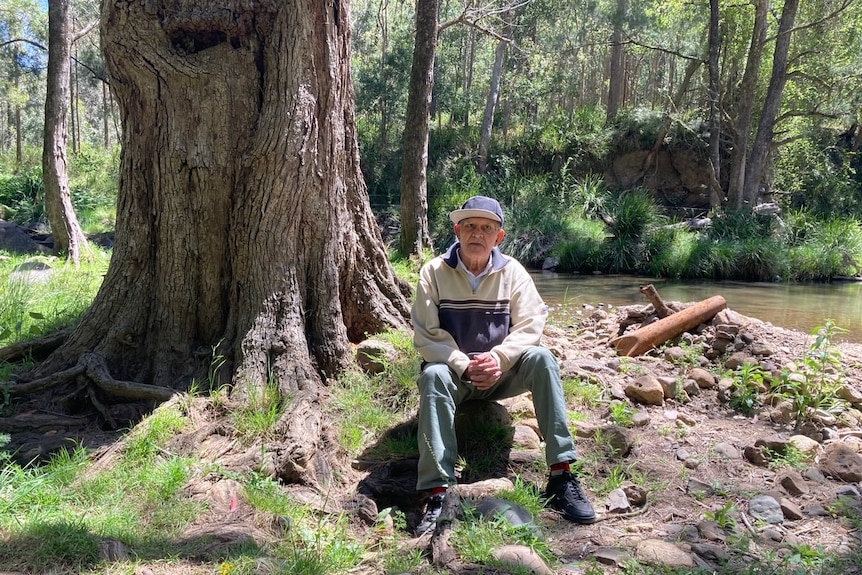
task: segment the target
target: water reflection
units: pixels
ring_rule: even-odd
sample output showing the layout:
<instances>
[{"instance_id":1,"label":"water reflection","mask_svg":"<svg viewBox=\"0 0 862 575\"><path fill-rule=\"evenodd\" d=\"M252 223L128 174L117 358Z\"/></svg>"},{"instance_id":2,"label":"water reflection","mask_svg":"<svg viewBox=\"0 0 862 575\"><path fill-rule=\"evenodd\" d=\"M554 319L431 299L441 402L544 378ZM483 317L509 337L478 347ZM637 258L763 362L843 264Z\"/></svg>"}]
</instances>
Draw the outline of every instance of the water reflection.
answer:
<instances>
[{"instance_id":1,"label":"water reflection","mask_svg":"<svg viewBox=\"0 0 862 575\"><path fill-rule=\"evenodd\" d=\"M652 283L665 301L694 302L716 295L721 295L727 300L729 308L742 314L783 327L810 333L828 319L848 331L838 339L862 343L862 282L808 283L804 284L689 281L657 279L622 275L586 276L548 272L531 272L540 292L547 303L554 305L564 304L573 306L605 304L616 305L645 304L650 303L639 291L640 285Z\"/></svg>"}]
</instances>

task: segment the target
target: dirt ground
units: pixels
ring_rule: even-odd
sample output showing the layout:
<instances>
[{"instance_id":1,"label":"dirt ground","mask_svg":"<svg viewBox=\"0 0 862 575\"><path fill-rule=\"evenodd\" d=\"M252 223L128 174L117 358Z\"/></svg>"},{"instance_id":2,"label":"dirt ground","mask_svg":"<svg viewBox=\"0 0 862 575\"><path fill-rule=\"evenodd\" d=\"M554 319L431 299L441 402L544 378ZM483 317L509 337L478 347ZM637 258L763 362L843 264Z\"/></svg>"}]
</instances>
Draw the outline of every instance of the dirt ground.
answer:
<instances>
[{"instance_id":1,"label":"dirt ground","mask_svg":"<svg viewBox=\"0 0 862 575\"><path fill-rule=\"evenodd\" d=\"M535 519L551 551L559 558L558 572L584 573L586 559L595 558L606 573L622 572L623 563L632 556L646 562L643 543L656 540L670 541L697 566L721 571L720 566L741 563L769 565L777 557L787 557L805 546L839 554L859 551L862 535L853 523L830 511L849 487L862 491L862 486L821 473L822 450L828 443L843 442L858 453L862 450L860 423L852 417L811 427L805 432L816 437L821 448L801 470L803 493L790 493L782 483L789 468L751 462L743 453L761 439L799 435L792 423L773 421L766 407L749 416L732 409L717 387L689 386L690 393L665 397L660 406L632 400L625 389L643 375L683 384L693 364L671 362L665 348L676 342L684 349L712 349L722 326L732 325L735 338L725 353L700 356L700 366L716 375L726 371L725 362L734 350L744 354L758 348L757 360L765 369L777 372L803 359L814 341L810 335L781 328L728 311L656 350L634 357L620 358L611 342L628 319L651 311L646 305L615 309L587 306L567 324L548 327L544 343L559 356L563 375L593 382L604 390L600 402L589 408L569 406L579 412L577 445L582 458L595 464L583 482L599 515L599 522L586 526L572 525L548 511ZM210 501L213 511L188 530L187 538L212 538L212 550L246 540L273 540L283 535L276 524L235 499L231 484L203 480L188 487L189 496ZM371 472L353 469L339 489L324 496L304 487L293 489L298 498L326 511L350 514L358 540L375 536L369 521L384 503L356 496ZM626 402L636 414L636 424L626 428L631 450L623 457L610 456L594 431L613 423L609 406L611 401ZM593 483L623 471L626 485L639 488L646 496L646 504L632 504L622 512L608 509L608 497L596 493ZM135 574L185 575L217 572L217 563L191 561L178 563L155 559L139 561ZM758 519L750 512L751 499L764 493L785 501L802 516L771 523ZM839 342L834 345L842 356L841 367L844 383L862 395L862 345ZM197 448L216 460L240 461L243 455L211 440L214 436L196 435ZM526 457L517 457L515 445L506 470L540 486L545 482ZM111 465L107 435L99 457L101 465ZM198 430L215 423L210 414L200 413ZM120 547L102 552L119 557L131 552ZM381 573L377 567L351 571L365 575ZM405 532L405 545L428 545L428 541L411 541ZM419 509L407 509L409 521L415 521ZM862 506L850 493L849 502ZM726 514L731 520L717 525Z\"/></svg>"}]
</instances>

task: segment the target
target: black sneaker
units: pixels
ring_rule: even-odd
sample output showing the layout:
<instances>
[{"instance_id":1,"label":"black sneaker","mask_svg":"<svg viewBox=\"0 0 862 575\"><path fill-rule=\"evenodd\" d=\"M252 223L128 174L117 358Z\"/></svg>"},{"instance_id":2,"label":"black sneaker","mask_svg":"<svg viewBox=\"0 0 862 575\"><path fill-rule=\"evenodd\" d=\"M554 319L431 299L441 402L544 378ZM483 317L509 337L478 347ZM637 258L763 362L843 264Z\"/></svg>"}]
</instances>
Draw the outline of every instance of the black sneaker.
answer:
<instances>
[{"instance_id":1,"label":"black sneaker","mask_svg":"<svg viewBox=\"0 0 862 575\"><path fill-rule=\"evenodd\" d=\"M590 524L596 522L596 514L576 476L569 471L565 471L561 474L550 476L545 492L545 496L548 500L548 506L562 513L563 517L570 521L581 524Z\"/></svg>"},{"instance_id":2,"label":"black sneaker","mask_svg":"<svg viewBox=\"0 0 862 575\"><path fill-rule=\"evenodd\" d=\"M413 534L417 537L420 537L429 531L434 529L442 510L445 496L444 492L431 496L427 501L424 516L415 529Z\"/></svg>"}]
</instances>

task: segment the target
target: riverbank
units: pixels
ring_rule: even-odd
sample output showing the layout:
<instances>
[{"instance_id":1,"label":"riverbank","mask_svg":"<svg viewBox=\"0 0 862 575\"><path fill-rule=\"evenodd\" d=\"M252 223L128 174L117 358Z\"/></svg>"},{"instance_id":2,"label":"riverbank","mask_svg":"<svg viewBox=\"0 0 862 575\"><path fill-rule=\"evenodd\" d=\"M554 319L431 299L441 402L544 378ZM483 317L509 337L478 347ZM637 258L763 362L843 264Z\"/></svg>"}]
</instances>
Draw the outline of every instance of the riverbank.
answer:
<instances>
[{"instance_id":1,"label":"riverbank","mask_svg":"<svg viewBox=\"0 0 862 575\"><path fill-rule=\"evenodd\" d=\"M648 303L639 290L641 285L653 284L662 297L670 301L691 302L703 300L715 295L722 295L727 301L729 307L737 312L786 329L791 329L809 334L829 320L847 332L838 335L838 340L862 344L862 282L812 283L778 283L663 279L626 275L577 275L534 270L531 274L545 301L556 309L575 311L583 305L636 305Z\"/></svg>"}]
</instances>

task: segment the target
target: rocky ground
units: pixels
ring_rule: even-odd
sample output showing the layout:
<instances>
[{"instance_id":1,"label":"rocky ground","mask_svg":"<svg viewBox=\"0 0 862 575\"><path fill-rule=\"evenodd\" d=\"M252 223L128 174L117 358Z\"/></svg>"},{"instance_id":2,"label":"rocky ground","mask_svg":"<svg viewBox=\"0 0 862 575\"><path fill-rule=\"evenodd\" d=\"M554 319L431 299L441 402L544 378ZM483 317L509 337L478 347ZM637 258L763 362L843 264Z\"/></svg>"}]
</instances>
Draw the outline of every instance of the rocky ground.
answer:
<instances>
[{"instance_id":1,"label":"rocky ground","mask_svg":"<svg viewBox=\"0 0 862 575\"><path fill-rule=\"evenodd\" d=\"M804 362L815 343L813 336L776 327L725 309L709 322L654 350L634 358L619 357L611 343L625 324L653 308L633 306L614 310L588 307L568 329L548 329L545 342L560 354L564 374L598 380L614 399L629 403L636 412L632 427L621 431L619 465L630 465L635 482L626 482L646 492L646 504L638 507L618 494L594 498L602 519L597 524L584 527L552 522L547 533L564 561L594 556L604 564L619 567L630 556L643 562L689 567L701 566L719 572L737 572L721 565L764 563L799 552L804 545L838 554L858 552L862 541L859 519L851 523L838 514L839 509L862 518L862 456L862 345L839 343L819 349L841 353L839 364L820 373L808 370ZM836 392L843 409L814 413L798 428L791 405L768 393L769 375L749 415L735 409L733 379L726 374L746 363L758 365L776 381L782 372L796 372L789 380L814 382L819 377L844 383ZM613 429L610 410L591 411L578 433L583 454L586 458L602 447L595 431ZM794 467L782 464L781 453L807 454L806 464Z\"/></svg>"},{"instance_id":2,"label":"rocky ground","mask_svg":"<svg viewBox=\"0 0 862 575\"><path fill-rule=\"evenodd\" d=\"M613 343L623 330L635 330L651 321L652 305L621 308L587 307L567 321L556 321L546 329L544 342L560 359L563 375L599 387L602 396L592 405L570 407L579 413L577 446L588 467L583 480L600 518L593 526L572 525L548 511L534 519L551 551L560 559L553 569L559 573L585 573L594 558L606 573L622 572L627 561L731 573L773 572L766 567L796 554L803 560L807 548L834 554L858 554L862 543L862 345L839 343L820 349L840 353L838 365L814 372L804 363L815 342L812 336L767 324L725 309L710 320L651 350L633 357L621 356ZM301 487L291 488L296 497L322 510L350 515L358 539L393 536L373 524L379 510L391 504L398 490L410 526L418 520L420 507L407 505L415 477L415 461L377 463L359 458L339 491L323 494ZM208 477L188 486L189 497L210 502L212 510L185 534L186 539L211 538L214 548L249 540L272 540L284 536L278 523L263 517L242 501L240 485L228 479ZM502 403L512 428L512 443L501 455L501 470L492 477L463 477L460 495L478 497L510 484L515 474L541 487L545 481L535 464L542 454L528 398L523 396ZM802 427L796 425L793 406L768 393L770 379L778 380L784 372L793 382L841 381L835 393L842 408L809 413ZM172 452L192 451L232 468L241 468L245 454L232 451L235 446L212 417L201 411L196 429L170 447ZM429 550L429 559L443 571L475 573L451 555L439 533L412 540L406 532L399 534L405 545ZM752 397L750 414L731 407L740 401L728 373L745 364L759 365L766 381ZM135 573L212 573L214 567L145 562ZM533 573L552 573L549 567L515 548L514 561L532 565ZM128 553L119 542L106 542L105 555L121 558ZM614 415L614 405L626 405L631 418L623 425ZM115 447L106 447L98 456L98 465L110 465ZM614 474L624 477L619 489L607 492L602 488ZM379 574L377 567L353 572ZM761 564L763 569L743 570Z\"/></svg>"}]
</instances>

